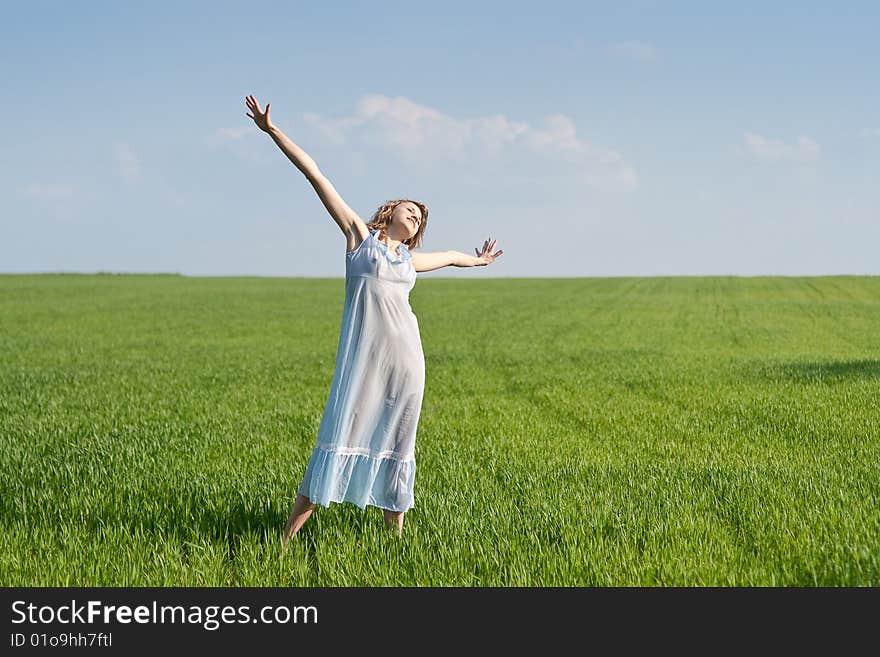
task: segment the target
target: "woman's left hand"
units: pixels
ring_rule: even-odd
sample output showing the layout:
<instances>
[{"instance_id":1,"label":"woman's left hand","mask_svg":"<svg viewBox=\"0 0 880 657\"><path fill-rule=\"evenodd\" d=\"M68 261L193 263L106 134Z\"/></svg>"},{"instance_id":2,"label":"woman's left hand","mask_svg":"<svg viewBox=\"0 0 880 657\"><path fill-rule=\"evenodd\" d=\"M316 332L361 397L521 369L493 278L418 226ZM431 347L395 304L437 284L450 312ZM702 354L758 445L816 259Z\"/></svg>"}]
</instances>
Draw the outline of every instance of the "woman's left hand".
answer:
<instances>
[{"instance_id":1,"label":"woman's left hand","mask_svg":"<svg viewBox=\"0 0 880 657\"><path fill-rule=\"evenodd\" d=\"M503 253L503 249L493 253L497 241L490 238L485 241L481 250L475 248L476 260L477 258L476 266L484 266L491 263Z\"/></svg>"}]
</instances>

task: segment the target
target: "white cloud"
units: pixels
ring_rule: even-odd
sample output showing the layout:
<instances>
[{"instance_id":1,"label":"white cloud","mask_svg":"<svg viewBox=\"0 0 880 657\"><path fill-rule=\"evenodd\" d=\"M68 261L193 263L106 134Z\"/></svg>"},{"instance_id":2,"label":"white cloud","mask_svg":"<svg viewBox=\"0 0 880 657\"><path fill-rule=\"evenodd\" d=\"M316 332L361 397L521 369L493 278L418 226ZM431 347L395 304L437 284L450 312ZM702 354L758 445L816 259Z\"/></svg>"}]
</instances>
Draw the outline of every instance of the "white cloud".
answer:
<instances>
[{"instance_id":1,"label":"white cloud","mask_svg":"<svg viewBox=\"0 0 880 657\"><path fill-rule=\"evenodd\" d=\"M564 115L553 115L546 120L546 129L529 130L528 139L535 150L581 153L588 151L588 145L578 139L573 121Z\"/></svg>"},{"instance_id":2,"label":"white cloud","mask_svg":"<svg viewBox=\"0 0 880 657\"><path fill-rule=\"evenodd\" d=\"M875 138L880 137L880 128L874 128L870 129L864 129L860 132L860 136L866 138Z\"/></svg>"},{"instance_id":3,"label":"white cloud","mask_svg":"<svg viewBox=\"0 0 880 657\"><path fill-rule=\"evenodd\" d=\"M255 127L237 128L238 129L224 127L217 130L215 134L215 139L222 141L237 141L254 132Z\"/></svg>"},{"instance_id":4,"label":"white cloud","mask_svg":"<svg viewBox=\"0 0 880 657\"><path fill-rule=\"evenodd\" d=\"M141 175L141 169L140 160L130 145L124 142L117 142L115 145L115 151L117 162L120 168L120 172L126 180L133 181L139 179Z\"/></svg>"},{"instance_id":5,"label":"white cloud","mask_svg":"<svg viewBox=\"0 0 880 657\"><path fill-rule=\"evenodd\" d=\"M41 200L57 200L70 198L77 194L77 190L73 185L31 183L17 190L24 197Z\"/></svg>"},{"instance_id":6,"label":"white cloud","mask_svg":"<svg viewBox=\"0 0 880 657\"><path fill-rule=\"evenodd\" d=\"M546 46L547 52L555 57L569 60L573 58L578 58L587 52L587 45L586 40L582 37L576 37L575 39L565 42L561 42L554 40Z\"/></svg>"},{"instance_id":7,"label":"white cloud","mask_svg":"<svg viewBox=\"0 0 880 657\"><path fill-rule=\"evenodd\" d=\"M362 98L357 102L353 116L340 119L327 119L315 113L303 114L304 120L318 129L321 134L336 144L343 144L354 134L370 142L380 145L404 155L424 154L430 150L433 157L440 153L462 153L473 132L473 126L467 121L458 121L437 110L417 104L403 97L391 98L379 95L370 95Z\"/></svg>"},{"instance_id":8,"label":"white cloud","mask_svg":"<svg viewBox=\"0 0 880 657\"><path fill-rule=\"evenodd\" d=\"M609 49L612 54L624 58L643 63L650 63L656 61L656 50L653 45L645 42L631 40L631 41L622 42L611 45Z\"/></svg>"},{"instance_id":9,"label":"white cloud","mask_svg":"<svg viewBox=\"0 0 880 657\"><path fill-rule=\"evenodd\" d=\"M820 148L817 142L806 136L800 136L794 144L788 144L781 140L767 137L753 133L746 133L744 140L744 147L746 152L757 159L772 161L814 162L819 158Z\"/></svg>"},{"instance_id":10,"label":"white cloud","mask_svg":"<svg viewBox=\"0 0 880 657\"><path fill-rule=\"evenodd\" d=\"M25 204L30 205L38 212L38 216L47 221L68 225L88 225L91 220L82 214L84 204L95 198L87 189L75 184L65 183L54 183L32 182L16 188L17 195L26 199Z\"/></svg>"},{"instance_id":11,"label":"white cloud","mask_svg":"<svg viewBox=\"0 0 880 657\"><path fill-rule=\"evenodd\" d=\"M352 116L336 119L326 118L314 113L304 114L303 119L336 146L359 141L393 152L411 162L432 161L442 158L502 157L506 155L521 162L527 156L544 155L579 172L587 182L599 186L633 188L637 183L636 171L618 152L596 146L578 136L574 121L563 115L549 116L542 127L534 127L525 122L511 120L504 115L460 119L402 97L371 95L359 99Z\"/></svg>"},{"instance_id":12,"label":"white cloud","mask_svg":"<svg viewBox=\"0 0 880 657\"><path fill-rule=\"evenodd\" d=\"M335 144L344 144L346 137L346 132L360 123L349 120L338 120L326 119L315 113L304 113L302 116L305 122L313 126L329 141Z\"/></svg>"},{"instance_id":13,"label":"white cloud","mask_svg":"<svg viewBox=\"0 0 880 657\"><path fill-rule=\"evenodd\" d=\"M248 118L247 125L235 128L223 127L215 129L213 133L207 134L204 138L204 143L211 148L219 148L230 152L248 162L257 162L266 157L266 150L263 141L260 137L266 135Z\"/></svg>"},{"instance_id":14,"label":"white cloud","mask_svg":"<svg viewBox=\"0 0 880 657\"><path fill-rule=\"evenodd\" d=\"M510 121L503 114L490 117L471 119L466 122L469 134L475 143L487 153L493 155L498 154L505 145L511 144L530 133L531 129L526 123Z\"/></svg>"}]
</instances>

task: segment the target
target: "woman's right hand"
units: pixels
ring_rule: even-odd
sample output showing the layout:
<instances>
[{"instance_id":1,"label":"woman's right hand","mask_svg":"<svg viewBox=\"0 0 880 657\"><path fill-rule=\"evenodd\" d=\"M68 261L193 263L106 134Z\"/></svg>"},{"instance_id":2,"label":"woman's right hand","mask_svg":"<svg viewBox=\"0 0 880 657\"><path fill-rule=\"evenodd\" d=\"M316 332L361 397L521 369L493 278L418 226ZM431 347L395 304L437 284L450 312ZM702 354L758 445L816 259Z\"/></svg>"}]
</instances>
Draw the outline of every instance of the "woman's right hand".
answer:
<instances>
[{"instance_id":1,"label":"woman's right hand","mask_svg":"<svg viewBox=\"0 0 880 657\"><path fill-rule=\"evenodd\" d=\"M248 113L245 115L253 119L258 128L266 132L268 132L273 126L269 117L269 112L271 103L267 103L265 112L261 111L259 103L253 95L248 95L245 99L248 107L252 113Z\"/></svg>"}]
</instances>

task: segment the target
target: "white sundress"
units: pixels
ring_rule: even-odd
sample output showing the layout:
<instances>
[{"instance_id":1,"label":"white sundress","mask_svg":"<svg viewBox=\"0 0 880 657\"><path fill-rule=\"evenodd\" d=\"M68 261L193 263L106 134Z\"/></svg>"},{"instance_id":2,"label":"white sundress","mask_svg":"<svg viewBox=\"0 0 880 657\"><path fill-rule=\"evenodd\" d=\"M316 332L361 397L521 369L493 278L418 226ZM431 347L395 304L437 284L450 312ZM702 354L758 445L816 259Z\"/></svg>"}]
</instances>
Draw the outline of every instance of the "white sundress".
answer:
<instances>
[{"instance_id":1,"label":"white sundress","mask_svg":"<svg viewBox=\"0 0 880 657\"><path fill-rule=\"evenodd\" d=\"M416 467L414 448L425 383L425 364L417 319L409 304L409 293L415 284L416 274L408 248L402 243L396 256L379 238L379 229L373 229L357 248L346 254L345 301L334 373L317 440L298 491L313 503L328 507L331 502L351 502L363 509L368 505L398 512L408 511L414 504L413 487Z\"/></svg>"}]
</instances>

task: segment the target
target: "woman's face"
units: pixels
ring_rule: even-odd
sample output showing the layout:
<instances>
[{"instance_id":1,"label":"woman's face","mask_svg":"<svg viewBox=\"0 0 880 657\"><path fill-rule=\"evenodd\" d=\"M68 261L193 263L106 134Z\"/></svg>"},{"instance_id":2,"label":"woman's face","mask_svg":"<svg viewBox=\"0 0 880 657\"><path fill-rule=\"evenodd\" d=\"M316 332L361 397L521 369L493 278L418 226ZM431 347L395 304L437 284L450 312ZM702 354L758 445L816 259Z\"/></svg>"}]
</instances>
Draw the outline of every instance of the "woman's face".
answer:
<instances>
[{"instance_id":1,"label":"woman's face","mask_svg":"<svg viewBox=\"0 0 880 657\"><path fill-rule=\"evenodd\" d=\"M392 226L396 224L398 227L398 231L408 236L403 239L408 239L417 233L421 224L422 218L421 212L418 206L410 202L402 202L397 205L392 212L390 223Z\"/></svg>"}]
</instances>

